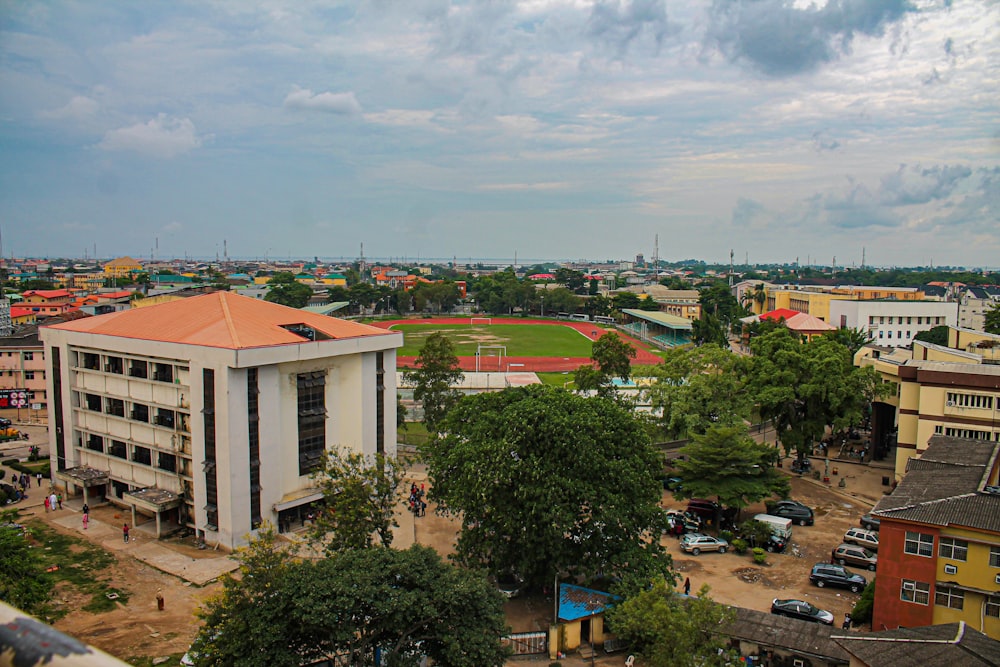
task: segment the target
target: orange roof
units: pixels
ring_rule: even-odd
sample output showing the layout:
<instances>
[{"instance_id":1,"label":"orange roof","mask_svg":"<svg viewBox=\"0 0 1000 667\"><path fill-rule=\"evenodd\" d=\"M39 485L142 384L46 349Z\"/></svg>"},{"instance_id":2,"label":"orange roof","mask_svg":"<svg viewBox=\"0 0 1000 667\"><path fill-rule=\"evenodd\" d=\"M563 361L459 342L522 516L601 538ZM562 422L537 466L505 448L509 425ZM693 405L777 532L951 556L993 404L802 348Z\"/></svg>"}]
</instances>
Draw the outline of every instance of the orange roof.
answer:
<instances>
[{"instance_id":1,"label":"orange roof","mask_svg":"<svg viewBox=\"0 0 1000 667\"><path fill-rule=\"evenodd\" d=\"M132 295L132 291L127 290L108 293L98 293L96 296L100 299L116 299L120 298L129 297Z\"/></svg>"},{"instance_id":2,"label":"orange roof","mask_svg":"<svg viewBox=\"0 0 1000 667\"><path fill-rule=\"evenodd\" d=\"M70 291L63 289L58 289L54 290L30 290L23 292L22 296L26 297L31 296L38 296L49 299L67 297L73 296Z\"/></svg>"},{"instance_id":3,"label":"orange roof","mask_svg":"<svg viewBox=\"0 0 1000 667\"><path fill-rule=\"evenodd\" d=\"M230 349L242 349L306 343L311 341L282 327L304 325L320 332L318 338L343 339L394 334L388 330L308 312L225 291L221 291L142 308L111 313L77 321L54 325L49 329L90 333L128 338Z\"/></svg>"}]
</instances>

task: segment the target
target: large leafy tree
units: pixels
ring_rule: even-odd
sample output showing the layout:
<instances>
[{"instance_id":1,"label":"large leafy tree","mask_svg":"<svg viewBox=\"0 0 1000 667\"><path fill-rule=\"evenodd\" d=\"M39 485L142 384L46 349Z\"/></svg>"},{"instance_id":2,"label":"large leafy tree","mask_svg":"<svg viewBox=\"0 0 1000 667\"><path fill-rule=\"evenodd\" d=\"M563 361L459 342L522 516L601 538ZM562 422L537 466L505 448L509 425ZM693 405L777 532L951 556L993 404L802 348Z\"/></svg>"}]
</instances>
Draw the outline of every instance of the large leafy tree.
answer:
<instances>
[{"instance_id":1,"label":"large leafy tree","mask_svg":"<svg viewBox=\"0 0 1000 667\"><path fill-rule=\"evenodd\" d=\"M501 596L480 573L451 566L430 548L414 546L405 551L377 548L344 551L336 557L314 561L288 561L273 549L273 534L240 557L242 580L227 576L222 595L210 601L201 613L206 622L192 647L200 665L216 666L231 665L290 667L325 659L352 666L383 664L393 667L417 666L425 654L437 665L455 667L502 666L507 655L499 640L505 631Z\"/></svg>"},{"instance_id":2,"label":"large leafy tree","mask_svg":"<svg viewBox=\"0 0 1000 667\"><path fill-rule=\"evenodd\" d=\"M1000 303L995 303L991 308L984 313L985 322L984 325L984 331L988 333L1000 335Z\"/></svg>"},{"instance_id":3,"label":"large leafy tree","mask_svg":"<svg viewBox=\"0 0 1000 667\"><path fill-rule=\"evenodd\" d=\"M675 464L684 482L681 493L684 497L717 497L721 505L740 509L773 495L787 497L789 489L788 477L774 467L778 453L773 447L754 441L747 432L744 424L737 426L711 426L705 433L694 435L691 442L679 450L683 457Z\"/></svg>"},{"instance_id":4,"label":"large leafy tree","mask_svg":"<svg viewBox=\"0 0 1000 667\"><path fill-rule=\"evenodd\" d=\"M451 387L463 377L452 342L442 333L436 332L427 337L415 363L416 368L405 373L404 379L413 386L414 399L422 403L425 423L430 431L436 430L438 424L461 395Z\"/></svg>"},{"instance_id":5,"label":"large leafy tree","mask_svg":"<svg viewBox=\"0 0 1000 667\"><path fill-rule=\"evenodd\" d=\"M377 543L382 546L391 546L393 536L392 528L397 525L394 516L400 497L400 485L405 470L397 460L380 454L372 456L339 448L324 452L320 467L312 476L315 485L324 495L315 515L315 521L309 532L311 542L325 551L328 556L344 550L370 547Z\"/></svg>"},{"instance_id":6,"label":"large leafy tree","mask_svg":"<svg viewBox=\"0 0 1000 667\"><path fill-rule=\"evenodd\" d=\"M5 511L0 514L0 600L31 614L40 612L49 599L53 584L21 530L14 522L18 513L11 511Z\"/></svg>"},{"instance_id":7,"label":"large leafy tree","mask_svg":"<svg viewBox=\"0 0 1000 667\"><path fill-rule=\"evenodd\" d=\"M751 371L750 387L758 402L760 415L773 423L787 452L798 452L800 458L809 453L817 440L821 439L827 427L841 428L860 422L871 401L883 395L888 388L879 381L873 368L854 368L849 349L833 338L824 336L804 344L784 326L754 338L751 344L754 356Z\"/></svg>"},{"instance_id":8,"label":"large leafy tree","mask_svg":"<svg viewBox=\"0 0 1000 667\"><path fill-rule=\"evenodd\" d=\"M652 667L706 667L732 664L730 655L725 652L727 640L720 632L721 628L736 619L733 610L708 598L708 586L703 586L696 597L689 598L678 595L670 581L661 579L654 582L650 588L628 599L608 612L608 619L618 636L629 642L643 659L643 664Z\"/></svg>"},{"instance_id":9,"label":"large leafy tree","mask_svg":"<svg viewBox=\"0 0 1000 667\"><path fill-rule=\"evenodd\" d=\"M852 356L865 345L871 342L871 338L865 333L856 329L847 327L843 327L827 333L825 335L835 340L846 347Z\"/></svg>"},{"instance_id":10,"label":"large leafy tree","mask_svg":"<svg viewBox=\"0 0 1000 667\"><path fill-rule=\"evenodd\" d=\"M280 304L295 308L301 308L307 305L313 293L310 287L296 281L295 275L290 272L275 272L268 283L270 288L265 298L266 301Z\"/></svg>"},{"instance_id":11,"label":"large leafy tree","mask_svg":"<svg viewBox=\"0 0 1000 667\"><path fill-rule=\"evenodd\" d=\"M669 558L657 540L665 521L659 507L661 460L638 419L627 409L605 398L586 398L561 389L539 385L465 397L447 416L438 435L422 448L432 483L430 493L444 512L461 516L462 527L457 546L457 558L467 565L486 566L496 572L516 571L535 587L551 582L556 575L632 574L645 580L669 567Z\"/></svg>"},{"instance_id":12,"label":"large leafy tree","mask_svg":"<svg viewBox=\"0 0 1000 667\"><path fill-rule=\"evenodd\" d=\"M919 332L914 336L914 340L944 346L948 346L949 328L946 324L932 328L928 330Z\"/></svg>"},{"instance_id":13,"label":"large leafy tree","mask_svg":"<svg viewBox=\"0 0 1000 667\"><path fill-rule=\"evenodd\" d=\"M606 333L593 343L591 356L592 364L578 368L574 377L576 388L582 390L596 390L604 395L609 392L614 378L628 380L631 373L631 361L635 358L637 353L635 348L615 333Z\"/></svg>"},{"instance_id":14,"label":"large leafy tree","mask_svg":"<svg viewBox=\"0 0 1000 667\"><path fill-rule=\"evenodd\" d=\"M684 438L703 433L712 425L737 425L749 418L753 401L746 388L750 363L748 359L713 344L696 347L679 347L668 350L662 363L644 372L658 379L646 389L651 404L658 414L666 436L672 438Z\"/></svg>"},{"instance_id":15,"label":"large leafy tree","mask_svg":"<svg viewBox=\"0 0 1000 667\"><path fill-rule=\"evenodd\" d=\"M460 293L457 285L453 282L445 282L418 283L412 291L415 309L420 312L428 311L438 313L450 311L458 302L460 298Z\"/></svg>"},{"instance_id":16,"label":"large leafy tree","mask_svg":"<svg viewBox=\"0 0 1000 667\"><path fill-rule=\"evenodd\" d=\"M617 292L613 297L612 301L614 308L618 310L631 309L637 309L640 304L640 298L636 293L628 291Z\"/></svg>"}]
</instances>

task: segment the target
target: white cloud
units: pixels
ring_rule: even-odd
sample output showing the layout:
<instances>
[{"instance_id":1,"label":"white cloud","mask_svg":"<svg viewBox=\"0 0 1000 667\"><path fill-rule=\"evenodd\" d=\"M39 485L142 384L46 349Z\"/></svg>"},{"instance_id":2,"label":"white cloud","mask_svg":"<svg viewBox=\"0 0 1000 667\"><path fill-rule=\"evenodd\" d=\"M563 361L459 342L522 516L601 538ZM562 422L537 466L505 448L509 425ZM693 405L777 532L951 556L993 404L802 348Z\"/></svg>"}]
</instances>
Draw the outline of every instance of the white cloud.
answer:
<instances>
[{"instance_id":1,"label":"white cloud","mask_svg":"<svg viewBox=\"0 0 1000 667\"><path fill-rule=\"evenodd\" d=\"M477 189L484 191L544 191L563 190L568 188L570 184L565 182L540 182L538 183L508 183L486 184L480 185Z\"/></svg>"},{"instance_id":2,"label":"white cloud","mask_svg":"<svg viewBox=\"0 0 1000 667\"><path fill-rule=\"evenodd\" d=\"M179 119L162 113L146 123L141 123L109 131L98 145L102 149L112 151L131 151L156 157L169 158L186 153L202 145L202 139L198 136L194 123L188 118Z\"/></svg>"},{"instance_id":3,"label":"white cloud","mask_svg":"<svg viewBox=\"0 0 1000 667\"><path fill-rule=\"evenodd\" d=\"M91 98L84 96L75 96L64 106L53 110L42 111L40 115L45 118L54 119L79 119L92 116L97 112L100 106L98 102Z\"/></svg>"},{"instance_id":4,"label":"white cloud","mask_svg":"<svg viewBox=\"0 0 1000 667\"><path fill-rule=\"evenodd\" d=\"M297 88L284 99L284 107L289 109L300 110L317 111L342 115L351 115L360 114L362 109L353 92L341 93L333 93L329 92L315 93L309 89Z\"/></svg>"}]
</instances>

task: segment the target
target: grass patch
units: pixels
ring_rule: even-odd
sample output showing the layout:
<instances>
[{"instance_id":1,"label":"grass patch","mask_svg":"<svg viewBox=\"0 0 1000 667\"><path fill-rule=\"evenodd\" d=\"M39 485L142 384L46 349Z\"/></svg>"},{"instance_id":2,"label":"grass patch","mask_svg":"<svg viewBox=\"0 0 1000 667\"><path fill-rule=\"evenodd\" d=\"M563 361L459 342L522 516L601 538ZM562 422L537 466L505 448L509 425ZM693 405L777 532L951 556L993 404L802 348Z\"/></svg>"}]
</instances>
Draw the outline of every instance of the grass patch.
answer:
<instances>
[{"instance_id":1,"label":"grass patch","mask_svg":"<svg viewBox=\"0 0 1000 667\"><path fill-rule=\"evenodd\" d=\"M153 660L156 659L152 656L134 656L127 658L127 663L134 667L153 667ZM161 665L178 665L185 652L181 652L158 657L166 657L170 659L167 662L159 663Z\"/></svg>"},{"instance_id":2,"label":"grass patch","mask_svg":"<svg viewBox=\"0 0 1000 667\"><path fill-rule=\"evenodd\" d=\"M126 604L130 595L127 591L110 586L108 569L116 562L114 556L103 549L77 537L60 533L38 520L32 520L26 524L38 546L35 551L44 569L58 568L48 573L56 585L62 584L91 597L90 601L82 606L83 611L98 613L113 610L119 602ZM73 609L51 608L44 615L54 620L69 613ZM107 599L109 593L118 594L116 600Z\"/></svg>"},{"instance_id":3,"label":"grass patch","mask_svg":"<svg viewBox=\"0 0 1000 667\"><path fill-rule=\"evenodd\" d=\"M573 372L537 372L536 374L543 385L559 387L560 388L572 389L575 387L574 380L574 376Z\"/></svg>"},{"instance_id":4,"label":"grass patch","mask_svg":"<svg viewBox=\"0 0 1000 667\"><path fill-rule=\"evenodd\" d=\"M592 344L589 339L570 327L556 324L533 325L500 324L471 326L467 324L398 324L392 329L404 333L404 346L396 353L400 356L417 356L426 338L433 333L440 332L449 338L455 347L456 356L475 356L478 345L506 345L506 356L543 357L590 357Z\"/></svg>"},{"instance_id":5,"label":"grass patch","mask_svg":"<svg viewBox=\"0 0 1000 667\"><path fill-rule=\"evenodd\" d=\"M407 421L405 425L405 431L402 427L397 430L397 439L404 444L408 445L419 446L429 441L430 435L424 422L411 421Z\"/></svg>"},{"instance_id":6,"label":"grass patch","mask_svg":"<svg viewBox=\"0 0 1000 667\"><path fill-rule=\"evenodd\" d=\"M50 478L50 461L46 459L28 462L20 462L16 459L11 463L6 464L12 469L32 475L42 473L44 477Z\"/></svg>"}]
</instances>

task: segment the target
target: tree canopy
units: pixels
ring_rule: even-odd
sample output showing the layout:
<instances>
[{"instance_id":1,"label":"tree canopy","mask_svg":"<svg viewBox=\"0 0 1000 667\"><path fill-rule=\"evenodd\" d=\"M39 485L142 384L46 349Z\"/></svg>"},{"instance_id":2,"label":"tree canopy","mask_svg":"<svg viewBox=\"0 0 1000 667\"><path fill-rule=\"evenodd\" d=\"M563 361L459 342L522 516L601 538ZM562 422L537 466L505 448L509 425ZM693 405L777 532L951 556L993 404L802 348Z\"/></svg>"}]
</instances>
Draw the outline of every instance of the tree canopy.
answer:
<instances>
[{"instance_id":1,"label":"tree canopy","mask_svg":"<svg viewBox=\"0 0 1000 667\"><path fill-rule=\"evenodd\" d=\"M404 379L413 386L414 399L422 403L425 424L432 432L461 395L451 387L463 377L452 341L439 331L427 336L415 363L417 368L404 372Z\"/></svg>"},{"instance_id":2,"label":"tree canopy","mask_svg":"<svg viewBox=\"0 0 1000 667\"><path fill-rule=\"evenodd\" d=\"M315 520L309 532L310 541L324 550L328 557L343 550L372 547L377 539L380 546L390 547L393 537L392 528L399 524L393 519L400 496L400 485L404 471L398 460L382 455L366 456L358 452L339 449L324 451L319 469L312 474L314 484L324 495L315 514Z\"/></svg>"},{"instance_id":3,"label":"tree canopy","mask_svg":"<svg viewBox=\"0 0 1000 667\"><path fill-rule=\"evenodd\" d=\"M667 437L680 439L704 432L712 425L740 425L749 417L752 406L752 398L746 389L750 360L712 343L698 347L678 347L667 350L663 362L643 372L658 379L645 390L658 415Z\"/></svg>"},{"instance_id":4,"label":"tree canopy","mask_svg":"<svg viewBox=\"0 0 1000 667\"><path fill-rule=\"evenodd\" d=\"M241 579L225 575L222 594L208 601L199 614L205 622L192 646L199 666L220 667L237 664L249 667L297 667L306 662L338 658L338 664L357 665L383 664L393 667L416 667L424 655L445 667L501 667L507 655L499 640L505 631L502 598L481 573L460 569L443 561L433 549L415 545L405 551L377 548L343 551L335 557L313 561L294 561L274 548L274 530L266 530L239 554ZM376 652L381 654L382 663L376 662Z\"/></svg>"},{"instance_id":5,"label":"tree canopy","mask_svg":"<svg viewBox=\"0 0 1000 667\"><path fill-rule=\"evenodd\" d=\"M711 426L705 433L694 435L690 443L679 450L684 458L675 463L683 482L681 494L685 497L717 497L720 504L741 509L773 495L787 497L789 490L789 478L774 467L778 454L775 448L755 441L748 434L745 425L735 426Z\"/></svg>"},{"instance_id":6,"label":"tree canopy","mask_svg":"<svg viewBox=\"0 0 1000 667\"><path fill-rule=\"evenodd\" d=\"M275 272L268 283L270 289L265 297L266 301L280 304L295 308L301 308L307 305L313 293L310 287L296 281L295 275L290 272Z\"/></svg>"},{"instance_id":7,"label":"tree canopy","mask_svg":"<svg viewBox=\"0 0 1000 667\"><path fill-rule=\"evenodd\" d=\"M995 303L991 308L984 313L985 324L984 325L984 331L993 334L1000 335L1000 303Z\"/></svg>"},{"instance_id":8,"label":"tree canopy","mask_svg":"<svg viewBox=\"0 0 1000 667\"><path fill-rule=\"evenodd\" d=\"M39 612L49 600L53 585L22 531L14 522L17 516L15 511L0 512L0 600L31 614Z\"/></svg>"},{"instance_id":9,"label":"tree canopy","mask_svg":"<svg viewBox=\"0 0 1000 667\"><path fill-rule=\"evenodd\" d=\"M946 324L932 328L928 330L917 333L914 337L914 341L920 341L938 345L948 346L949 328Z\"/></svg>"},{"instance_id":10,"label":"tree canopy","mask_svg":"<svg viewBox=\"0 0 1000 667\"><path fill-rule=\"evenodd\" d=\"M583 397L558 388L537 385L464 397L448 414L438 436L422 447L431 481L430 495L444 512L462 516L462 527L456 548L459 561L471 566L485 566L498 573L514 571L535 587L551 582L556 575L634 574L648 582L652 575L669 567L669 558L657 540L666 522L660 509L662 464L642 425L631 412L609 399Z\"/></svg>"},{"instance_id":11,"label":"tree canopy","mask_svg":"<svg viewBox=\"0 0 1000 667\"><path fill-rule=\"evenodd\" d=\"M607 616L617 635L630 643L643 659L643 664L652 667L706 667L732 664L731 657L724 651L727 640L720 632L720 627L735 620L735 613L725 606L714 602L708 596L708 587L703 585L696 597L681 596L674 589L672 582L660 578L649 588L609 610Z\"/></svg>"},{"instance_id":12,"label":"tree canopy","mask_svg":"<svg viewBox=\"0 0 1000 667\"><path fill-rule=\"evenodd\" d=\"M761 416L773 423L786 450L798 452L801 457L810 452L814 443L822 438L827 426L841 428L860 422L869 403L888 391L872 368L855 368L848 348L831 337L823 336L804 344L784 326L755 338L751 344L754 355L749 386L757 400Z\"/></svg>"},{"instance_id":13,"label":"tree canopy","mask_svg":"<svg viewBox=\"0 0 1000 667\"><path fill-rule=\"evenodd\" d=\"M593 343L591 356L592 364L578 368L574 377L577 390L596 390L601 393L607 393L610 389L614 378L619 378L626 382L631 375L631 361L635 358L637 353L635 348L615 333L606 333Z\"/></svg>"}]
</instances>

